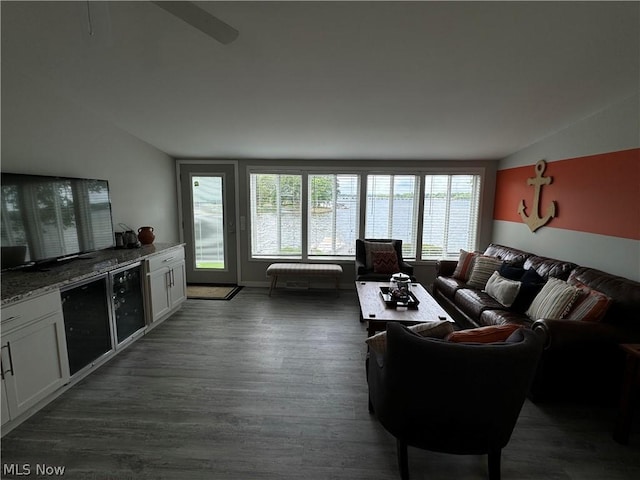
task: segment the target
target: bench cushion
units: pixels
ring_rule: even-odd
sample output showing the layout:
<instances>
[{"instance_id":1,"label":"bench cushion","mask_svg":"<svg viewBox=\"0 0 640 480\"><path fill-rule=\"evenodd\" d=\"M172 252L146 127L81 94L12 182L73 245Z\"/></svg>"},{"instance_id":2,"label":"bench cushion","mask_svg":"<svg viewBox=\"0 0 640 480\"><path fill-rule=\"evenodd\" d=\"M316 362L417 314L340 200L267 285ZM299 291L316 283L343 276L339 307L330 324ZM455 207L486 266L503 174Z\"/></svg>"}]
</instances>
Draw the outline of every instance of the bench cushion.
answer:
<instances>
[{"instance_id":1,"label":"bench cushion","mask_svg":"<svg viewBox=\"0 0 640 480\"><path fill-rule=\"evenodd\" d=\"M336 264L319 264L297 263L274 263L269 266L266 271L267 276L280 275L314 275L337 276L342 274L343 270L341 266Z\"/></svg>"}]
</instances>

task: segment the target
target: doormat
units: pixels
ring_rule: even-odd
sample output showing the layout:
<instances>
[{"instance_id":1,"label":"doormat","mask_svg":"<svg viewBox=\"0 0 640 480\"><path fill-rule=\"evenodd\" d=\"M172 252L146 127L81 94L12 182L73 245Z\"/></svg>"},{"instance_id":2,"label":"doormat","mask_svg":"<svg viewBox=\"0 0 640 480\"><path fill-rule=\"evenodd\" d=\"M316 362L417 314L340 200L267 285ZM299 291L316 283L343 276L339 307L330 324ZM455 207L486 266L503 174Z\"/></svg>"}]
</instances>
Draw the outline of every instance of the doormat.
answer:
<instances>
[{"instance_id":1,"label":"doormat","mask_svg":"<svg viewBox=\"0 0 640 480\"><path fill-rule=\"evenodd\" d=\"M224 300L229 300L235 296L242 288L241 286L215 285L187 285L187 298L192 299Z\"/></svg>"}]
</instances>

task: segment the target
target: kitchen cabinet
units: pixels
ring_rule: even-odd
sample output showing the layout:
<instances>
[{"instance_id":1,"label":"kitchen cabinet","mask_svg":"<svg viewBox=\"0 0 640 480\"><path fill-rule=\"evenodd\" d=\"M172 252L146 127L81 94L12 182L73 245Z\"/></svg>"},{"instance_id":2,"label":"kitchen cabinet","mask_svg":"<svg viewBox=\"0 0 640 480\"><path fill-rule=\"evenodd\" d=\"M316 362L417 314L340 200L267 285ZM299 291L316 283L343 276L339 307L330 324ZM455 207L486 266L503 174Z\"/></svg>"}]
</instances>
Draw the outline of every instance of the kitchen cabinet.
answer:
<instances>
[{"instance_id":1,"label":"kitchen cabinet","mask_svg":"<svg viewBox=\"0 0 640 480\"><path fill-rule=\"evenodd\" d=\"M151 325L165 318L179 307L182 302L186 300L186 281L184 248L182 247L169 250L161 254L150 256L146 261L147 293L147 323Z\"/></svg>"},{"instance_id":2,"label":"kitchen cabinet","mask_svg":"<svg viewBox=\"0 0 640 480\"><path fill-rule=\"evenodd\" d=\"M1 399L2 403L2 424L21 415L69 381L70 376L66 348L65 331L59 290L54 290L46 294L13 304L2 309L1 365L2 379Z\"/></svg>"}]
</instances>

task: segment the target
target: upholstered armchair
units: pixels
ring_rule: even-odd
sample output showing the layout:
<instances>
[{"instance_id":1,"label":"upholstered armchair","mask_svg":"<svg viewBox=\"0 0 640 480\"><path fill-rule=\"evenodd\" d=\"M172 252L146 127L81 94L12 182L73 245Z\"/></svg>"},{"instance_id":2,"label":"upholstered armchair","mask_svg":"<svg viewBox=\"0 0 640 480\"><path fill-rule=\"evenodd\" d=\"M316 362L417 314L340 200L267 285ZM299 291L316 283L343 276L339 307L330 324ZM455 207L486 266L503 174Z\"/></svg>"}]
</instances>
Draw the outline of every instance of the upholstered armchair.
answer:
<instances>
[{"instance_id":1,"label":"upholstered armchair","mask_svg":"<svg viewBox=\"0 0 640 480\"><path fill-rule=\"evenodd\" d=\"M356 239L355 269L356 273L356 280L383 281L388 281L393 273L407 273L414 281L413 272L413 266L403 260L402 245L402 240L396 239ZM393 268L388 268L388 263L381 261L382 268L375 268L376 254L381 258L391 252L395 252L395 257L397 261L398 270L392 272Z\"/></svg>"},{"instance_id":2,"label":"upholstered armchair","mask_svg":"<svg viewBox=\"0 0 640 480\"><path fill-rule=\"evenodd\" d=\"M434 338L422 337L399 324L388 323L386 352L381 354L371 350L367 366L370 412L374 413L384 428L396 438L399 468L402 480L409 479L407 446L445 453L488 455L489 479L496 480L500 478L501 451L509 441L524 402L527 390L532 379L542 350L542 342L539 336L530 330L522 328L513 332L505 342L493 343L454 343Z\"/></svg>"}]
</instances>

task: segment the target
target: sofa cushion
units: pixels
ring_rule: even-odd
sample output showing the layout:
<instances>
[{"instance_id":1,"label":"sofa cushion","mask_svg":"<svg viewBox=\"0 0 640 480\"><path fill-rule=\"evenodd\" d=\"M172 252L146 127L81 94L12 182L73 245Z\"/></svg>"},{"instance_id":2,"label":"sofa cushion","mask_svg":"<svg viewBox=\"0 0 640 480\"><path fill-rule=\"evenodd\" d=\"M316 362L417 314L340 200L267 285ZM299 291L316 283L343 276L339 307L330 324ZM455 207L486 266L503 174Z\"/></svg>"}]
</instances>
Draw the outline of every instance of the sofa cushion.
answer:
<instances>
[{"instance_id":1,"label":"sofa cushion","mask_svg":"<svg viewBox=\"0 0 640 480\"><path fill-rule=\"evenodd\" d=\"M483 343L504 342L513 332L522 326L515 324L506 324L504 325L499 325L487 326L453 332L446 336L445 340L458 343Z\"/></svg>"},{"instance_id":2,"label":"sofa cushion","mask_svg":"<svg viewBox=\"0 0 640 480\"><path fill-rule=\"evenodd\" d=\"M498 271L494 271L492 275L487 282L485 289L486 293L493 298L506 307L510 307L515 300L521 287L521 282L505 278L500 275Z\"/></svg>"},{"instance_id":3,"label":"sofa cushion","mask_svg":"<svg viewBox=\"0 0 640 480\"><path fill-rule=\"evenodd\" d=\"M513 266L522 266L526 258L532 254L510 247L497 244L490 244L485 251L483 255L495 257L502 260L506 263Z\"/></svg>"},{"instance_id":4,"label":"sofa cushion","mask_svg":"<svg viewBox=\"0 0 640 480\"><path fill-rule=\"evenodd\" d=\"M434 290L441 292L444 296L448 298L453 299L456 291L461 288L465 288L465 282L461 280L450 277L437 277L434 282Z\"/></svg>"},{"instance_id":5,"label":"sofa cushion","mask_svg":"<svg viewBox=\"0 0 640 480\"><path fill-rule=\"evenodd\" d=\"M466 281L468 280L471 272L474 260L477 254L472 252L468 252L460 248L460 253L457 265L453 274L454 278Z\"/></svg>"},{"instance_id":6,"label":"sofa cushion","mask_svg":"<svg viewBox=\"0 0 640 480\"><path fill-rule=\"evenodd\" d=\"M556 278L550 278L540 291L533 301L526 313L532 319L562 319L567 315L571 307L580 294L580 290L576 287Z\"/></svg>"},{"instance_id":7,"label":"sofa cushion","mask_svg":"<svg viewBox=\"0 0 640 480\"><path fill-rule=\"evenodd\" d=\"M409 330L423 337L428 337L444 339L448 335L454 331L453 323L446 321L438 321L434 322L427 322L414 325L408 327ZM386 353L387 335L385 330L365 339L365 341L369 347L377 353L382 354Z\"/></svg>"},{"instance_id":8,"label":"sofa cushion","mask_svg":"<svg viewBox=\"0 0 640 480\"><path fill-rule=\"evenodd\" d=\"M397 255L394 249L391 251L372 251L372 264L374 273L388 274L392 274L396 273L400 271Z\"/></svg>"},{"instance_id":9,"label":"sofa cushion","mask_svg":"<svg viewBox=\"0 0 640 480\"><path fill-rule=\"evenodd\" d=\"M530 256L525 261L523 266L526 270L533 268L539 275L545 279L552 277L563 280L567 280L571 272L577 265L573 263L540 256Z\"/></svg>"},{"instance_id":10,"label":"sofa cushion","mask_svg":"<svg viewBox=\"0 0 640 480\"><path fill-rule=\"evenodd\" d=\"M465 289L460 289L455 293L454 300L456 306L466 315L473 319L478 319L483 311L487 309L504 309L505 307L491 297L485 292L473 289L463 288Z\"/></svg>"},{"instance_id":11,"label":"sofa cushion","mask_svg":"<svg viewBox=\"0 0 640 480\"><path fill-rule=\"evenodd\" d=\"M533 322L524 313L520 313L509 310L489 309L483 311L477 323L483 326L510 324L516 324L529 327Z\"/></svg>"}]
</instances>

